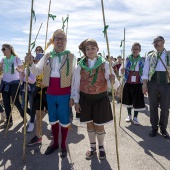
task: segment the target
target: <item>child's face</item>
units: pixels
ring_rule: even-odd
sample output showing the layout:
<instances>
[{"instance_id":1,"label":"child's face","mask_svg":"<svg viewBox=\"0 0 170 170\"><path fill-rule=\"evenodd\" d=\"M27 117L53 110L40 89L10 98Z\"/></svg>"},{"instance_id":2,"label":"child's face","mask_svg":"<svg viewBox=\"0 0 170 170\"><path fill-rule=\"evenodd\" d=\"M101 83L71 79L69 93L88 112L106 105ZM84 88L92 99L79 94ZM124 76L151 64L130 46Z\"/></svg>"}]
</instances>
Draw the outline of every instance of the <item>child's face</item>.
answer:
<instances>
[{"instance_id":1,"label":"child's face","mask_svg":"<svg viewBox=\"0 0 170 170\"><path fill-rule=\"evenodd\" d=\"M93 45L89 45L87 46L86 47L86 56L91 59L95 59L93 58L97 57L97 53L99 49L95 46Z\"/></svg>"}]
</instances>

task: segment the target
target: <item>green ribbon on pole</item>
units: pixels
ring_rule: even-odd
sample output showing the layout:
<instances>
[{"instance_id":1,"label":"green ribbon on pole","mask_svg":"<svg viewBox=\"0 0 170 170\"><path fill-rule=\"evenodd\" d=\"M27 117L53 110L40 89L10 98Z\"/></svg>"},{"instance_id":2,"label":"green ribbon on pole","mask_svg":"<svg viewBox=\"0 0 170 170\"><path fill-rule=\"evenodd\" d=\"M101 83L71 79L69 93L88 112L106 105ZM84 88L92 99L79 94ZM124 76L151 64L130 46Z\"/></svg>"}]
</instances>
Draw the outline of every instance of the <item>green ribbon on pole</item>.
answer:
<instances>
[{"instance_id":1,"label":"green ribbon on pole","mask_svg":"<svg viewBox=\"0 0 170 170\"><path fill-rule=\"evenodd\" d=\"M54 21L56 17L56 15L49 14L49 17L53 19Z\"/></svg>"},{"instance_id":2,"label":"green ribbon on pole","mask_svg":"<svg viewBox=\"0 0 170 170\"><path fill-rule=\"evenodd\" d=\"M32 50L35 46L35 40L32 44L31 42L31 52Z\"/></svg>"},{"instance_id":3,"label":"green ribbon on pole","mask_svg":"<svg viewBox=\"0 0 170 170\"><path fill-rule=\"evenodd\" d=\"M69 17L67 17L63 22L62 30L63 29L64 30L66 20L68 22Z\"/></svg>"},{"instance_id":4,"label":"green ribbon on pole","mask_svg":"<svg viewBox=\"0 0 170 170\"><path fill-rule=\"evenodd\" d=\"M106 36L106 32L109 26L110 25L106 25L105 27L104 25L104 32L103 30L104 36L105 37Z\"/></svg>"},{"instance_id":5,"label":"green ribbon on pole","mask_svg":"<svg viewBox=\"0 0 170 170\"><path fill-rule=\"evenodd\" d=\"M36 19L35 12L36 11L32 10L32 17L35 21L36 23Z\"/></svg>"},{"instance_id":6,"label":"green ribbon on pole","mask_svg":"<svg viewBox=\"0 0 170 170\"><path fill-rule=\"evenodd\" d=\"M121 40L120 48L121 46L122 48L122 45L124 41L125 40Z\"/></svg>"}]
</instances>

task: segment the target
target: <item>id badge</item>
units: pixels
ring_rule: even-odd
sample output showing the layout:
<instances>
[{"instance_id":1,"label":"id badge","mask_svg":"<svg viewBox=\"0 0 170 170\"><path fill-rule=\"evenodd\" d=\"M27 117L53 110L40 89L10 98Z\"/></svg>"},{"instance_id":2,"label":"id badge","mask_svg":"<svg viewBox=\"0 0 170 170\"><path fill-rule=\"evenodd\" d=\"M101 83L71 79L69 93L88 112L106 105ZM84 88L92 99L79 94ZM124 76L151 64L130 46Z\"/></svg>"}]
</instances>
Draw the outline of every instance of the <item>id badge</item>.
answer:
<instances>
[{"instance_id":1,"label":"id badge","mask_svg":"<svg viewBox=\"0 0 170 170\"><path fill-rule=\"evenodd\" d=\"M131 82L136 82L136 76L131 76Z\"/></svg>"}]
</instances>

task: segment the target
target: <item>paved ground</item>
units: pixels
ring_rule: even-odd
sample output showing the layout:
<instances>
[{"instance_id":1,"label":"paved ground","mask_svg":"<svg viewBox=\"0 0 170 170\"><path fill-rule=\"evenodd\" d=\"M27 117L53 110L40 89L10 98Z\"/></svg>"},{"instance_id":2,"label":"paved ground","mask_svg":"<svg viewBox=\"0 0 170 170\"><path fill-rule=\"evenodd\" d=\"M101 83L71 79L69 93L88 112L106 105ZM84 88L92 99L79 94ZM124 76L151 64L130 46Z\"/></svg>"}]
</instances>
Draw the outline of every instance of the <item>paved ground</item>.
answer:
<instances>
[{"instance_id":1,"label":"paved ground","mask_svg":"<svg viewBox=\"0 0 170 170\"><path fill-rule=\"evenodd\" d=\"M48 119L47 114L43 121L43 144L26 148L26 160L25 164L22 160L23 127L21 120L17 112L14 112L14 125L9 131L5 140L4 137L4 130L0 130L0 170L59 170L57 169L68 170L72 169L77 170L106 170L117 169L116 151L115 146L114 124L112 123L106 126L105 127L106 131L105 146L107 157L105 160L100 161L97 156L97 155L93 157L93 159L89 161L85 160L85 154L89 146L89 144L85 126L79 126L79 122L75 119L73 119L72 125L69 133L68 142L69 153L67 157L62 160L59 156L59 151L56 151L50 155L46 156L44 153L46 149L50 142L50 126L48 123ZM118 127L118 142L119 146L120 168L122 170L170 170L170 145L169 141L165 140L160 134L153 138L149 137L148 134L150 131L149 112L148 110L144 113L139 113L139 120L141 124L140 126L136 126L132 123L127 123L124 121L127 115L126 107L125 109L123 106L122 115L121 127ZM118 124L119 113L119 109L120 105L116 104L116 108L117 124ZM34 135L33 131L33 133L27 134L27 141L31 139ZM168 130L170 133L170 128L168 125ZM146 103L148 102L146 98ZM148 108L148 105L145 106Z\"/></svg>"}]
</instances>

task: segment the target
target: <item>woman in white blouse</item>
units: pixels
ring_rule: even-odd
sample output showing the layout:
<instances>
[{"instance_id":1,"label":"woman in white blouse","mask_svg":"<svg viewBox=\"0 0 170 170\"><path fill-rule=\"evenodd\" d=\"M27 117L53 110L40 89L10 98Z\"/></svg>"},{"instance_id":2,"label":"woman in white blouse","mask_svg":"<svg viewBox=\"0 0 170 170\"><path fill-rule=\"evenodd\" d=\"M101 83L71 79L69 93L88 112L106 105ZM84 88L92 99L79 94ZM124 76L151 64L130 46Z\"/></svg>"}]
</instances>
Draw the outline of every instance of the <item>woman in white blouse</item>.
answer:
<instances>
[{"instance_id":1,"label":"woman in white blouse","mask_svg":"<svg viewBox=\"0 0 170 170\"><path fill-rule=\"evenodd\" d=\"M6 119L7 119L2 128L6 128L7 127L7 123L10 115L11 109L10 97L12 97L12 101L13 103L14 99L16 95L15 103L14 104L17 108L20 113L21 117L24 118L24 112L22 108L21 109L21 104L19 100L19 93L16 94L18 86L19 86L20 82L19 71L18 73L17 69L23 69L22 63L20 59L16 54L13 47L9 44L3 44L1 49L5 57L3 58L2 59L0 65L0 71L3 71L3 73L0 91L2 92L3 101L6 115ZM11 127L13 124L12 116L11 115L9 127Z\"/></svg>"}]
</instances>

